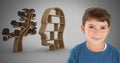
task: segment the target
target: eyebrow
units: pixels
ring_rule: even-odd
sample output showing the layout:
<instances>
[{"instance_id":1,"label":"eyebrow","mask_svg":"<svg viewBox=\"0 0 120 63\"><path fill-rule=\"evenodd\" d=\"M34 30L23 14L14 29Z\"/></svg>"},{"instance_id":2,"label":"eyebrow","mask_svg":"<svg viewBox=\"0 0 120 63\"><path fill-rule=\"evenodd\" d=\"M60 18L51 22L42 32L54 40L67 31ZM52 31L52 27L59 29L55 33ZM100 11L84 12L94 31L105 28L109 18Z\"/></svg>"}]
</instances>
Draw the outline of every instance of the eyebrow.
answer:
<instances>
[{"instance_id":1,"label":"eyebrow","mask_svg":"<svg viewBox=\"0 0 120 63\"><path fill-rule=\"evenodd\" d=\"M95 26L97 25L91 24L87 24L90 25ZM108 26L106 25L101 25L104 26Z\"/></svg>"}]
</instances>

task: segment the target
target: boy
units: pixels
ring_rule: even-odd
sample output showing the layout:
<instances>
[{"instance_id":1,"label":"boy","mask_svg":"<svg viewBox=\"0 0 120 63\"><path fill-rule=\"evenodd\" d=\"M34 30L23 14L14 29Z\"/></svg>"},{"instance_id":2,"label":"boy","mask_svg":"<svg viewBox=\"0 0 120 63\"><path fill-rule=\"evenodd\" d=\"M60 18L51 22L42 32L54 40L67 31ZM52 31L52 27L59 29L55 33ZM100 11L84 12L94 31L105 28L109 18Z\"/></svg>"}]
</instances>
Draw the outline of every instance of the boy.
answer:
<instances>
[{"instance_id":1,"label":"boy","mask_svg":"<svg viewBox=\"0 0 120 63\"><path fill-rule=\"evenodd\" d=\"M85 12L82 19L82 23L81 28L82 32L86 35L87 40L84 42L76 46L71 50L68 58L67 63L120 63L120 53L118 49L109 44L110 43L105 42L105 39L108 34L110 30L111 17L110 15L105 9L101 8L88 8Z\"/></svg>"}]
</instances>

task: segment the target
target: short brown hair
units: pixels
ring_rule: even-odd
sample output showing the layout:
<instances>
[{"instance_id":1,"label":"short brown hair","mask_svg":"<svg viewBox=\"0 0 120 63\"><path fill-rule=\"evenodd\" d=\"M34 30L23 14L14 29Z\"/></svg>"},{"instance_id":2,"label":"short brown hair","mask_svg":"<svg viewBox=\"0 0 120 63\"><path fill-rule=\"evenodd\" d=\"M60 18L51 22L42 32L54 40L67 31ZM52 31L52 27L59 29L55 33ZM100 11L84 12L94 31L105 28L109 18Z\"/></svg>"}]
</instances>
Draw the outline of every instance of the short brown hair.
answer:
<instances>
[{"instance_id":1,"label":"short brown hair","mask_svg":"<svg viewBox=\"0 0 120 63\"><path fill-rule=\"evenodd\" d=\"M100 7L96 8L88 8L85 12L82 19L82 24L85 25L86 21L92 18L96 19L97 20L102 22L106 21L108 24L108 28L110 26L111 20L111 15L107 12L108 11L102 8L98 8Z\"/></svg>"}]
</instances>

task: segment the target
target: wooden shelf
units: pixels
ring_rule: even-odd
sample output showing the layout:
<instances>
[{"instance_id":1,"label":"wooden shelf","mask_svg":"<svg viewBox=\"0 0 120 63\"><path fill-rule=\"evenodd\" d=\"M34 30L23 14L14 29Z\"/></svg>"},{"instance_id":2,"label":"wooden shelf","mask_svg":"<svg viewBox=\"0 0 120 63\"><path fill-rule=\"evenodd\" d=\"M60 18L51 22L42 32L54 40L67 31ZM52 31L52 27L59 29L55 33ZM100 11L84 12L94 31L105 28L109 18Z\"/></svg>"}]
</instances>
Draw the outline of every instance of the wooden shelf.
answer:
<instances>
[{"instance_id":1,"label":"wooden shelf","mask_svg":"<svg viewBox=\"0 0 120 63\"><path fill-rule=\"evenodd\" d=\"M51 15L49 16L58 17L62 17L64 16L56 15Z\"/></svg>"},{"instance_id":2,"label":"wooden shelf","mask_svg":"<svg viewBox=\"0 0 120 63\"><path fill-rule=\"evenodd\" d=\"M54 32L56 31L51 31L47 30L44 32Z\"/></svg>"},{"instance_id":3,"label":"wooden shelf","mask_svg":"<svg viewBox=\"0 0 120 63\"><path fill-rule=\"evenodd\" d=\"M64 23L54 23L50 22L47 24L66 24Z\"/></svg>"},{"instance_id":4,"label":"wooden shelf","mask_svg":"<svg viewBox=\"0 0 120 63\"><path fill-rule=\"evenodd\" d=\"M60 30L56 31L51 31L48 30L44 32L58 32L62 33L63 31Z\"/></svg>"},{"instance_id":5,"label":"wooden shelf","mask_svg":"<svg viewBox=\"0 0 120 63\"><path fill-rule=\"evenodd\" d=\"M52 39L54 40L48 39L47 41L59 40L64 40L62 39Z\"/></svg>"},{"instance_id":6,"label":"wooden shelf","mask_svg":"<svg viewBox=\"0 0 120 63\"><path fill-rule=\"evenodd\" d=\"M49 46L49 50L54 50L64 48L63 35L63 33L65 25L65 19L63 11L59 8L48 8L44 13L44 14L41 21L42 25L39 31L39 32L41 35L41 37L44 36L41 40L43 40L42 43L44 44L45 42L45 45ZM52 27L52 30L46 30L48 26L46 25L52 25L53 29ZM52 11L55 11L53 13L49 13ZM45 38L48 36L49 36L49 38ZM45 36L43 35L41 34L45 34ZM51 41L49 42L47 41ZM51 42L52 41L52 44Z\"/></svg>"}]
</instances>

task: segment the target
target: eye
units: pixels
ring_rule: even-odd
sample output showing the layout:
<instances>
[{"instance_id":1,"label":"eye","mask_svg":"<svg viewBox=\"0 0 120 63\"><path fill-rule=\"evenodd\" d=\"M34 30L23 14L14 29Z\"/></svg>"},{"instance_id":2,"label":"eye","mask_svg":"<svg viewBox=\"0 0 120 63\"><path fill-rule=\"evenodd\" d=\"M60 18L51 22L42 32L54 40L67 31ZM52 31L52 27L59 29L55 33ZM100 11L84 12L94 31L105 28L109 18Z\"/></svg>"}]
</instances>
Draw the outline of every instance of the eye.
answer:
<instances>
[{"instance_id":1,"label":"eye","mask_svg":"<svg viewBox=\"0 0 120 63\"><path fill-rule=\"evenodd\" d=\"M107 28L105 27L101 27L102 30Z\"/></svg>"},{"instance_id":2,"label":"eye","mask_svg":"<svg viewBox=\"0 0 120 63\"><path fill-rule=\"evenodd\" d=\"M89 26L89 28L93 29L94 27L93 26Z\"/></svg>"}]
</instances>

